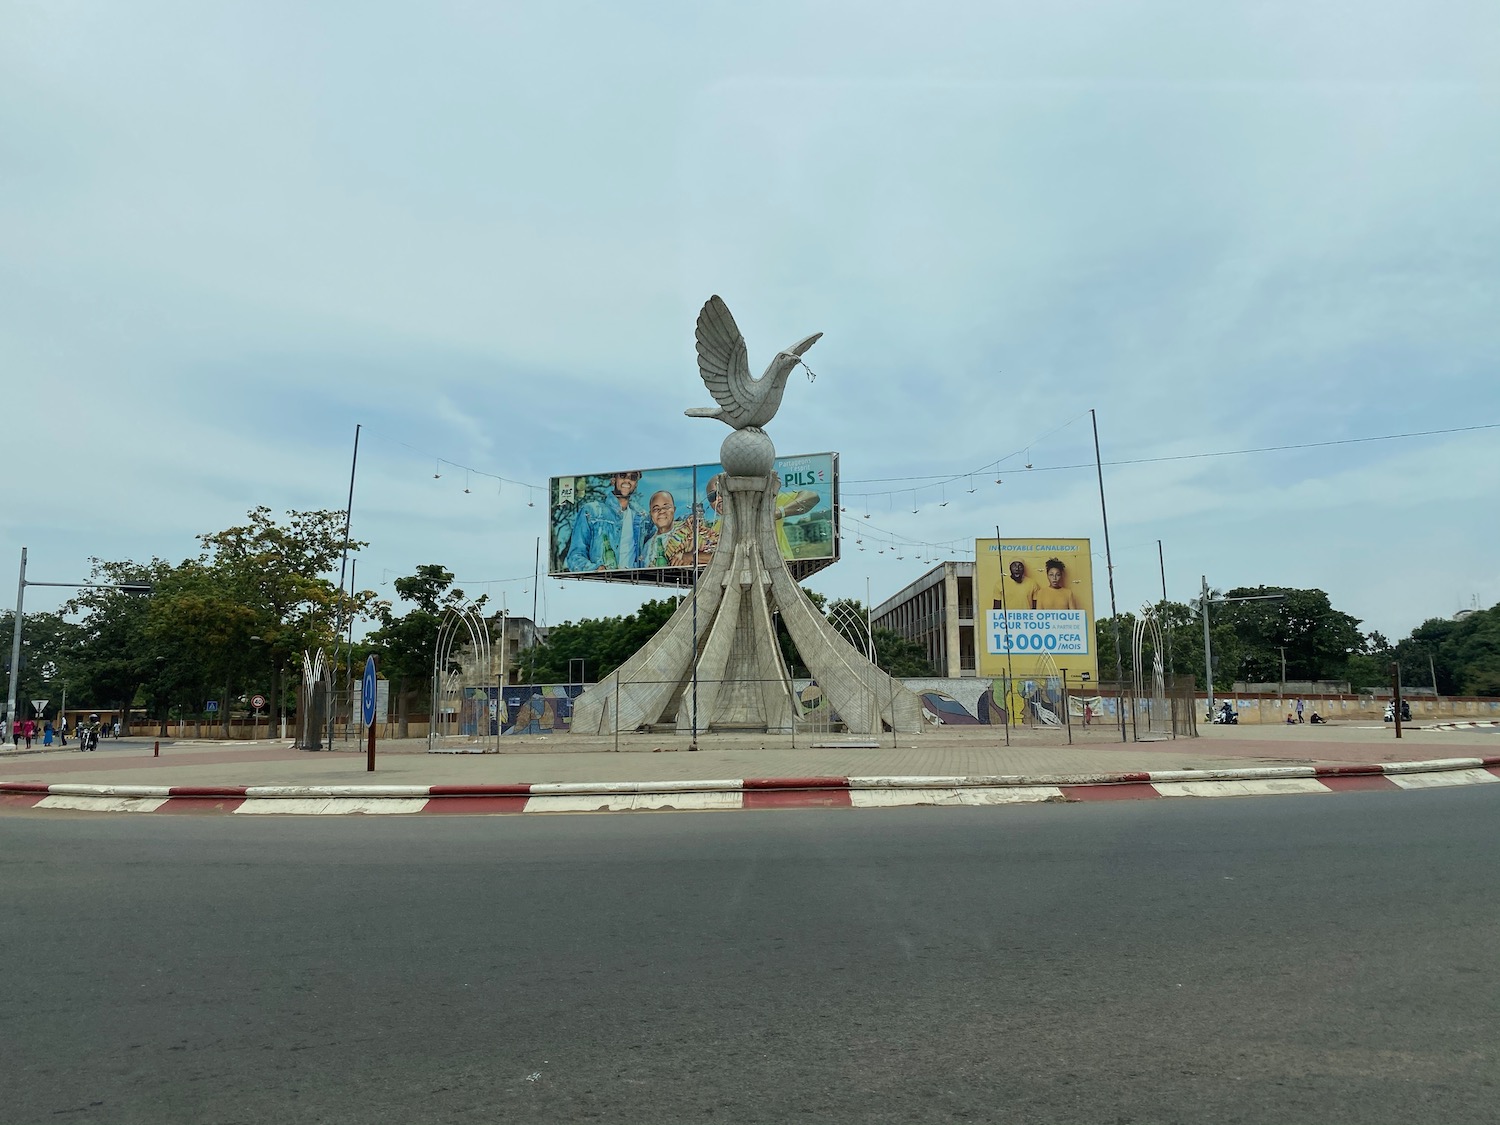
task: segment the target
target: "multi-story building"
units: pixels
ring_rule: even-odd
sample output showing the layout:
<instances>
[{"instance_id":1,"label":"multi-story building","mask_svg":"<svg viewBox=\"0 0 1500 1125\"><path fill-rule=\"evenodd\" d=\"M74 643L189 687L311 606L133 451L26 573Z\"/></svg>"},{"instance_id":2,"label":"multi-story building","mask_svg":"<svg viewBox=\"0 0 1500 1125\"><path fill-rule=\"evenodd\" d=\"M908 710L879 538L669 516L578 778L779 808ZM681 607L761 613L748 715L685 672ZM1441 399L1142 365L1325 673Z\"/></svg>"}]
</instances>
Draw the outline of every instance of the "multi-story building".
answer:
<instances>
[{"instance_id":1,"label":"multi-story building","mask_svg":"<svg viewBox=\"0 0 1500 1125\"><path fill-rule=\"evenodd\" d=\"M923 645L936 675L949 678L975 677L977 673L975 629L974 563L970 561L946 561L933 568L872 610L872 627L893 630L904 638Z\"/></svg>"}]
</instances>

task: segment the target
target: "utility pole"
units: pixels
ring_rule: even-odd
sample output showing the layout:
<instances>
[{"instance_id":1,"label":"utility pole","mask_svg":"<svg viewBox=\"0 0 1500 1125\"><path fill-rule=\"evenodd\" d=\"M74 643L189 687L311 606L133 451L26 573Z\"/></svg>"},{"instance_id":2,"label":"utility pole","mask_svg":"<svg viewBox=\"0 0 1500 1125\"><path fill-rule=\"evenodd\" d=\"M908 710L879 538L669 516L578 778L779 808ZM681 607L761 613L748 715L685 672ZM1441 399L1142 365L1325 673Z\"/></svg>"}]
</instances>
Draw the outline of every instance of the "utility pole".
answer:
<instances>
[{"instance_id":1,"label":"utility pole","mask_svg":"<svg viewBox=\"0 0 1500 1125\"><path fill-rule=\"evenodd\" d=\"M16 719L17 693L21 648L25 589L29 586L41 586L80 589L113 589L135 594L152 594L153 584L146 582L104 583L76 583L35 581L27 579L27 548L23 546L21 552L17 602L13 625L12 649L5 719L12 725ZM128 702L122 713L122 729L128 730L129 722Z\"/></svg>"},{"instance_id":2,"label":"utility pole","mask_svg":"<svg viewBox=\"0 0 1500 1125\"><path fill-rule=\"evenodd\" d=\"M9 729L13 729L16 716L16 702L21 646L24 594L26 584L27 548L23 546L21 551L20 570L16 608L13 620L13 633L9 682L5 718Z\"/></svg>"},{"instance_id":3,"label":"utility pole","mask_svg":"<svg viewBox=\"0 0 1500 1125\"><path fill-rule=\"evenodd\" d=\"M1205 574L1202 578L1201 601L1201 613L1203 624L1205 660L1205 678L1207 682L1208 709L1210 717L1212 717L1215 702L1214 695L1213 672L1210 632L1209 611L1209 589Z\"/></svg>"},{"instance_id":4,"label":"utility pole","mask_svg":"<svg viewBox=\"0 0 1500 1125\"><path fill-rule=\"evenodd\" d=\"M345 618L349 616L350 636L352 645L352 618L349 614L345 590L345 581L347 572L352 514L352 504L355 488L359 439L362 426L357 423L354 440L348 496L346 507L340 577L339 598L334 633L334 649L332 653L332 674L329 678L330 687L336 679L336 647L343 638ZM326 729L327 745L332 749L335 720L333 702L333 693L329 690L327 701ZM349 588L352 595L353 580L350 575ZM352 663L347 671L352 680Z\"/></svg>"},{"instance_id":5,"label":"utility pole","mask_svg":"<svg viewBox=\"0 0 1500 1125\"><path fill-rule=\"evenodd\" d=\"M1400 666L1399 662L1393 661L1390 665L1392 680L1392 701L1395 736L1398 740L1402 738L1402 704Z\"/></svg>"},{"instance_id":6,"label":"utility pole","mask_svg":"<svg viewBox=\"0 0 1500 1125\"><path fill-rule=\"evenodd\" d=\"M1116 653L1116 674L1117 708L1122 743L1126 740L1124 707L1123 670L1119 618L1116 605L1109 531L1096 416L1095 411L1091 407L1090 412L1094 443L1100 498L1113 629Z\"/></svg>"},{"instance_id":7,"label":"utility pole","mask_svg":"<svg viewBox=\"0 0 1500 1125\"><path fill-rule=\"evenodd\" d=\"M1207 681L1208 708L1211 719L1215 703L1213 681L1213 669L1209 617L1210 592L1205 576L1203 576L1201 591L1201 611L1203 620L1205 663L1205 677ZM1253 595L1234 597L1221 597L1215 600L1223 603L1262 600L1285 600L1286 594L1273 594L1271 595ZM1284 649L1283 651L1283 682L1284 678Z\"/></svg>"}]
</instances>

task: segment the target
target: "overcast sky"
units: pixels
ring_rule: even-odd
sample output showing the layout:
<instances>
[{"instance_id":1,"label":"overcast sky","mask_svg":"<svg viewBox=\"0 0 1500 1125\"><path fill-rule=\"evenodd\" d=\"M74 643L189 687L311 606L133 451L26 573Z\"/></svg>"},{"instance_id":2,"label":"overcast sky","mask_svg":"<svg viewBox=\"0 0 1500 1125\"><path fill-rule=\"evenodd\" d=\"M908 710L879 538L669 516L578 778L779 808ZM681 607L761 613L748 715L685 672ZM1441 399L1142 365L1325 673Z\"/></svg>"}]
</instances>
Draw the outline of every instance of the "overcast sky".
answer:
<instances>
[{"instance_id":1,"label":"overcast sky","mask_svg":"<svg viewBox=\"0 0 1500 1125\"><path fill-rule=\"evenodd\" d=\"M1500 429L1128 466L1114 462L1500 424L1500 9L1494 2L1132 3L331 3L0 1L0 368L10 490L0 521L0 569L29 547L33 580L82 581L90 557L180 560L250 509L343 508L356 423L363 425L353 517L359 585L391 596L390 580L430 561L454 570L466 589L529 614L549 475L716 460L725 427L681 413L709 402L693 361L693 319L710 293L723 295L747 338L753 370L804 334L824 332L769 430L781 454L839 451L846 508L844 559L808 585L880 602L942 558L971 557L975 536L1093 537L1099 611L1109 608L1089 409L1097 410L1119 607L1159 597L1158 539L1171 595L1259 582L1326 589L1335 605L1395 638L1429 617L1500 601ZM550 580L537 593L544 623L630 610L659 590ZM64 592L33 588L27 607L55 608Z\"/></svg>"}]
</instances>

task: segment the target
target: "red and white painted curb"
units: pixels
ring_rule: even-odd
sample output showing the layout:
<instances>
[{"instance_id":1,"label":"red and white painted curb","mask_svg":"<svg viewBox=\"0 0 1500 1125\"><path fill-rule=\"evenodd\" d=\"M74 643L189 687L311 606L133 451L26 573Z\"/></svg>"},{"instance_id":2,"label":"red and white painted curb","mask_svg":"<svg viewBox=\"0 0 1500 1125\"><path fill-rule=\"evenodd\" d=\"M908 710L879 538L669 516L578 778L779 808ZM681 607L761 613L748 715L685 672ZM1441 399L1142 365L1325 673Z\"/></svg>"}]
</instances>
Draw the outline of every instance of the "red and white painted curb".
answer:
<instances>
[{"instance_id":1,"label":"red and white painted curb","mask_svg":"<svg viewBox=\"0 0 1500 1125\"><path fill-rule=\"evenodd\" d=\"M1350 790L1412 790L1500 782L1500 756L1383 764L1161 771L1064 776L896 777L807 777L643 782L401 786L149 786L28 783L0 783L0 808L122 812L277 814L464 814L829 807L875 808L908 805L996 805L1041 802L1072 802L1169 797L1216 797L1340 792Z\"/></svg>"}]
</instances>

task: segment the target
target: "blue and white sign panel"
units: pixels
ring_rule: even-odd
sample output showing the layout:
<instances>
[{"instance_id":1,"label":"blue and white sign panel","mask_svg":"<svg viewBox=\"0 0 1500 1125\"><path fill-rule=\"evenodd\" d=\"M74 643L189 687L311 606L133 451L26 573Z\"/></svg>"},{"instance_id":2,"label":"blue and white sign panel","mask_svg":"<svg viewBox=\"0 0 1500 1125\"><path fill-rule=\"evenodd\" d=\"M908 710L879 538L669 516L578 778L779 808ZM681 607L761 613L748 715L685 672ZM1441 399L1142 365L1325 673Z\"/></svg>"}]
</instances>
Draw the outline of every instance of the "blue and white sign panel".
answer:
<instances>
[{"instance_id":1,"label":"blue and white sign panel","mask_svg":"<svg viewBox=\"0 0 1500 1125\"><path fill-rule=\"evenodd\" d=\"M987 616L987 651L991 654L1085 656L1090 653L1089 638L1090 630L1087 613L1081 610L990 610Z\"/></svg>"},{"instance_id":2,"label":"blue and white sign panel","mask_svg":"<svg viewBox=\"0 0 1500 1125\"><path fill-rule=\"evenodd\" d=\"M372 654L367 659L363 675L361 687L361 712L364 725L368 727L374 723L376 715L377 689L376 660Z\"/></svg>"}]
</instances>

